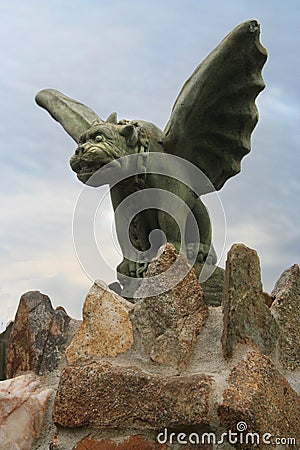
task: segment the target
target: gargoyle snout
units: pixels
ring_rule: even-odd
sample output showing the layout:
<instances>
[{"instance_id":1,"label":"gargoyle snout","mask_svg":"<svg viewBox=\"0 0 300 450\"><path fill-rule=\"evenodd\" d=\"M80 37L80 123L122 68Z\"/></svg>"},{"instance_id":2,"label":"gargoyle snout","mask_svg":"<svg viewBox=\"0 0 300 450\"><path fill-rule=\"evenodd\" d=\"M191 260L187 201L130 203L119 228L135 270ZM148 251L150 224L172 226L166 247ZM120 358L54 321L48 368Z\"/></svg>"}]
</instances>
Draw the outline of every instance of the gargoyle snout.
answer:
<instances>
[{"instance_id":1,"label":"gargoyle snout","mask_svg":"<svg viewBox=\"0 0 300 450\"><path fill-rule=\"evenodd\" d=\"M82 144L78 145L78 146L75 151L75 155L80 156L86 152L90 146L88 143L86 143Z\"/></svg>"}]
</instances>

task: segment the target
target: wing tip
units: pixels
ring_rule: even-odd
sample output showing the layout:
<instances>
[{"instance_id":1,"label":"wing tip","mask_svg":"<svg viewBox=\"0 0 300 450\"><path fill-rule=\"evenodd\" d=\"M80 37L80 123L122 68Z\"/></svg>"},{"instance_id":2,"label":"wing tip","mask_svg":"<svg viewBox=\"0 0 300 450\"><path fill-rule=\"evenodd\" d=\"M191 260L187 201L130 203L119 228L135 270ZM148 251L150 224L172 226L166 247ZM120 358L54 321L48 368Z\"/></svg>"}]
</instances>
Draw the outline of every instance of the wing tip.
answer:
<instances>
[{"instance_id":1,"label":"wing tip","mask_svg":"<svg viewBox=\"0 0 300 450\"><path fill-rule=\"evenodd\" d=\"M48 99L49 101L49 97L52 97L58 94L62 95L58 90L51 88L45 88L38 92L35 96L35 101L39 106L44 107L45 104Z\"/></svg>"}]
</instances>

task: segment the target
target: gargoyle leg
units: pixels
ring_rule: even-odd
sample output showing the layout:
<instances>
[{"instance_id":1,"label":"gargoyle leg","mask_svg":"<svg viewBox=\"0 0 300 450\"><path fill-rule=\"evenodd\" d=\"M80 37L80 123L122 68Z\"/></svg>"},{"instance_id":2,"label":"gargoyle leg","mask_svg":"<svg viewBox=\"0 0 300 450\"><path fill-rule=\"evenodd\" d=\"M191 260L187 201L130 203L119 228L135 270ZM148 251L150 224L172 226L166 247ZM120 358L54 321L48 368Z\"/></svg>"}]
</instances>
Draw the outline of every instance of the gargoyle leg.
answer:
<instances>
[{"instance_id":1,"label":"gargoyle leg","mask_svg":"<svg viewBox=\"0 0 300 450\"><path fill-rule=\"evenodd\" d=\"M211 263L215 264L217 260L215 251L211 246L212 234L212 230L210 218L207 209L203 203L200 198L195 200L194 205L192 209L192 213L194 216L198 226L200 237L200 245L198 250L197 259L198 262L203 262L209 256L211 259ZM187 224L187 231L186 235L187 249L192 244L193 244L192 240L189 240L189 236L188 223Z\"/></svg>"},{"instance_id":2,"label":"gargoyle leg","mask_svg":"<svg viewBox=\"0 0 300 450\"><path fill-rule=\"evenodd\" d=\"M166 237L166 241L173 244L174 245L177 252L179 252L181 247L181 237L180 230L175 220L168 214L164 211L162 210L158 210L158 220L159 228L162 230Z\"/></svg>"}]
</instances>

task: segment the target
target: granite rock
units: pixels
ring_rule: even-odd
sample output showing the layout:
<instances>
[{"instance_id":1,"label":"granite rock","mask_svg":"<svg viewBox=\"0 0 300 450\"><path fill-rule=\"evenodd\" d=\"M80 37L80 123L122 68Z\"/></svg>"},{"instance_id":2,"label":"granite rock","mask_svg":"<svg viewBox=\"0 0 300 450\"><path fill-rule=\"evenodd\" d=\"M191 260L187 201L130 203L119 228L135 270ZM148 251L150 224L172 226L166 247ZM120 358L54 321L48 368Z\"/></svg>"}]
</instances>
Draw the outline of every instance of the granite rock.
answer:
<instances>
[{"instance_id":1,"label":"granite rock","mask_svg":"<svg viewBox=\"0 0 300 450\"><path fill-rule=\"evenodd\" d=\"M134 435L123 438L119 438L116 440L106 439L108 440L96 440L92 437L88 436L78 443L72 450L171 450L175 448L178 450L180 449L191 450L213 450L213 445L207 444L183 444L183 445L168 442L166 443L158 443L157 441L151 440L142 435Z\"/></svg>"},{"instance_id":2,"label":"granite rock","mask_svg":"<svg viewBox=\"0 0 300 450\"><path fill-rule=\"evenodd\" d=\"M295 439L299 444L300 440L299 418L300 414L300 398L287 381L274 365L270 358L255 351L250 351L245 360L241 360L231 373L229 379L229 386L223 394L223 403L219 406L218 411L222 425L227 429L237 433L237 423L241 422L245 423L244 438L247 432L258 433L261 439L259 449L268 449L274 446L274 439L283 437ZM247 445L244 439L244 443L235 445L235 448L249 450L256 448L253 444ZM262 441L264 433L271 433L266 438L271 440L272 445ZM299 448L293 446L289 448Z\"/></svg>"},{"instance_id":3,"label":"granite rock","mask_svg":"<svg viewBox=\"0 0 300 450\"><path fill-rule=\"evenodd\" d=\"M81 358L85 358L109 356L115 356L128 350L131 346L133 342L133 336L132 327L128 312L133 308L132 304L105 287L104 285L96 281L90 290L86 298L83 309L83 321L66 352L68 362L71 363Z\"/></svg>"},{"instance_id":4,"label":"granite rock","mask_svg":"<svg viewBox=\"0 0 300 450\"><path fill-rule=\"evenodd\" d=\"M103 440L96 440L89 436L85 438L74 447L73 450L167 450L171 448L164 444L160 444L156 442L151 441L141 435L135 435L133 436L129 436L123 439L118 439L117 441L109 439Z\"/></svg>"},{"instance_id":5,"label":"granite rock","mask_svg":"<svg viewBox=\"0 0 300 450\"><path fill-rule=\"evenodd\" d=\"M37 291L29 291L21 296L13 327L10 336L7 354L7 365L6 370L7 378L11 378L19 374L29 371L33 371L38 374L41 374L52 371L65 363L65 350L69 344L79 325L79 321L72 319L62 310L54 310L49 297Z\"/></svg>"},{"instance_id":6,"label":"granite rock","mask_svg":"<svg viewBox=\"0 0 300 450\"><path fill-rule=\"evenodd\" d=\"M147 272L147 278L136 293L135 298L142 294L143 298L136 303L134 314L132 319L138 330L144 351L152 360L158 363L179 368L185 367L194 348L201 329L208 315L208 308L204 303L204 295L193 268L189 266L185 257L177 255L173 244L166 244L163 251L149 265ZM158 295L151 296L151 277L162 274L160 282L163 288L166 276L172 288ZM187 273L179 284L177 280L181 273ZM175 270L170 269L176 260L178 265ZM167 270L169 275L164 275Z\"/></svg>"},{"instance_id":7,"label":"granite rock","mask_svg":"<svg viewBox=\"0 0 300 450\"><path fill-rule=\"evenodd\" d=\"M84 365L67 367L62 370L53 410L53 419L56 424L65 427L74 427L91 426L100 428L121 428L128 427L134 429L159 429L165 427L174 427L198 425L207 423L209 419L209 399L213 389L213 377L201 374L167 377L146 372L134 367L123 367L104 362L97 361Z\"/></svg>"},{"instance_id":8,"label":"granite rock","mask_svg":"<svg viewBox=\"0 0 300 450\"><path fill-rule=\"evenodd\" d=\"M272 306L272 311L276 319L280 326L280 334L277 347L280 361L286 369L293 370L300 369L300 271L299 266L296 264L283 273L276 284L271 294L274 299Z\"/></svg>"},{"instance_id":9,"label":"granite rock","mask_svg":"<svg viewBox=\"0 0 300 450\"><path fill-rule=\"evenodd\" d=\"M32 374L28 374L0 382L0 445L2 450L10 450L14 449L25 450L31 450L41 433L44 424L45 414L48 402L53 390L43 387L38 377Z\"/></svg>"},{"instance_id":10,"label":"granite rock","mask_svg":"<svg viewBox=\"0 0 300 450\"><path fill-rule=\"evenodd\" d=\"M0 381L5 380L6 378L6 366L7 352L8 344L11 332L13 326L13 322L10 322L7 326L5 330L0 335Z\"/></svg>"},{"instance_id":11,"label":"granite rock","mask_svg":"<svg viewBox=\"0 0 300 450\"><path fill-rule=\"evenodd\" d=\"M274 298L266 292L263 292L263 294L266 306L271 307L274 301Z\"/></svg>"},{"instance_id":12,"label":"granite rock","mask_svg":"<svg viewBox=\"0 0 300 450\"><path fill-rule=\"evenodd\" d=\"M273 316L265 302L265 297L263 293L260 272L260 263L256 251L249 248L242 244L234 244L229 251L227 256L223 297L223 309L224 317L223 322L224 326L222 340L223 351L225 358L231 357L238 343L251 345L258 349L265 354L270 354L275 347L279 333L279 328Z\"/></svg>"}]
</instances>

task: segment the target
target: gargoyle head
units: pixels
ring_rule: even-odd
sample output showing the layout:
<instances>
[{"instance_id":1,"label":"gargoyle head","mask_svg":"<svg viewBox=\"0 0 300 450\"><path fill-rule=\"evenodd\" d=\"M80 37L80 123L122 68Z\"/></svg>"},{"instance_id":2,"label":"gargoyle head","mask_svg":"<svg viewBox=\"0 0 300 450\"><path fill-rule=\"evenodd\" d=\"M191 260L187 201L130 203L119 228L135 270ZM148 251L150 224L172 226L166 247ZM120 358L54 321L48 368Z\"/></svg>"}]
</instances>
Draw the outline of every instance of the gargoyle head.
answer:
<instances>
[{"instance_id":1,"label":"gargoyle head","mask_svg":"<svg viewBox=\"0 0 300 450\"><path fill-rule=\"evenodd\" d=\"M109 120L105 122L95 121L88 130L81 135L75 153L70 160L70 164L73 171L77 173L77 178L85 184L94 173L107 164L132 153L138 142L138 136L137 127L133 124L129 123L124 125L122 123L118 124L116 120L113 121Z\"/></svg>"}]
</instances>

